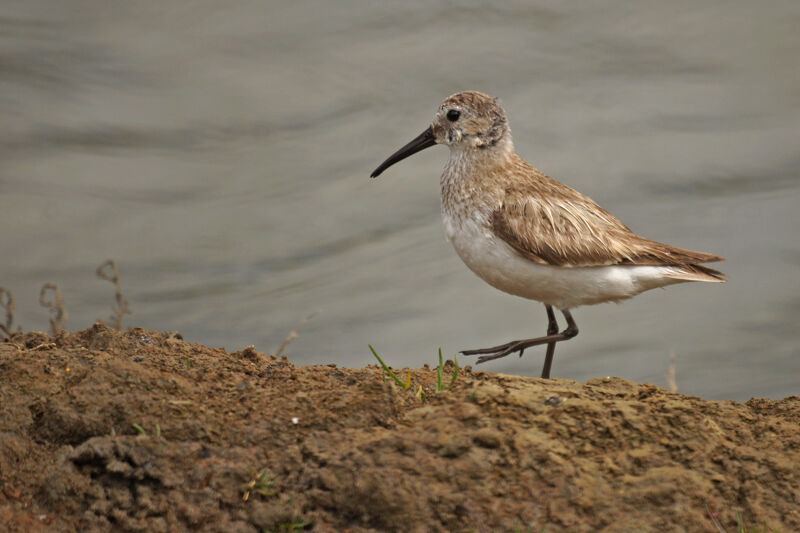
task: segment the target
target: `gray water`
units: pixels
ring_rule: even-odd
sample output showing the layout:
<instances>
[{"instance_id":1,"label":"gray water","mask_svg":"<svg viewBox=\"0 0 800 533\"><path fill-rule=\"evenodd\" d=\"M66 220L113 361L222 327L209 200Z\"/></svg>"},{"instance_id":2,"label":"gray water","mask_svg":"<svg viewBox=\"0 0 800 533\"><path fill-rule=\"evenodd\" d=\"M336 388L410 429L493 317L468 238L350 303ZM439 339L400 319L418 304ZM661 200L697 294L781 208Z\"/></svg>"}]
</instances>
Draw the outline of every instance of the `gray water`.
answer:
<instances>
[{"instance_id":1,"label":"gray water","mask_svg":"<svg viewBox=\"0 0 800 533\"><path fill-rule=\"evenodd\" d=\"M188 340L238 349L251 344L272 353L302 318L318 310L287 350L295 363L372 364L369 342L394 366L434 364L439 345L446 354L544 333L544 307L496 291L471 274L444 239L439 216L438 177L448 155L445 147L432 148L394 167L375 181L367 177L378 163L425 128L445 95L474 88L503 98L520 153L538 168L589 195L642 235L680 246L724 255L729 284L687 284L646 293L626 303L580 308L574 313L582 334L557 349L553 376L581 380L608 374L663 385L671 353L675 356L679 391L714 398L782 397L800 392L800 150L800 11L798 2L519 2L487 7L484 2L162 2L25 0L0 5L0 285L13 289L18 299L17 321L27 329L47 329L47 312L36 303L42 283L55 280L63 289L72 330L109 316L114 288L93 273L106 258L116 259L133 312L125 324L181 332ZM543 349L485 365L491 371L538 376Z\"/></svg>"}]
</instances>

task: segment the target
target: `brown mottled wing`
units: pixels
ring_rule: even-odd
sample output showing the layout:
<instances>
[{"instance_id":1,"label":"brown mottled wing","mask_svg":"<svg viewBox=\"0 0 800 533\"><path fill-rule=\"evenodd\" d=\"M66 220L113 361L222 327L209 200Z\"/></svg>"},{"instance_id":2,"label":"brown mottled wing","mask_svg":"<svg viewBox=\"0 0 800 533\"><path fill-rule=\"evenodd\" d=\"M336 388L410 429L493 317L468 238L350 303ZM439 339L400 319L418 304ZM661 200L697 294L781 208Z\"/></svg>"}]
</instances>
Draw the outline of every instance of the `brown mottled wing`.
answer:
<instances>
[{"instance_id":1,"label":"brown mottled wing","mask_svg":"<svg viewBox=\"0 0 800 533\"><path fill-rule=\"evenodd\" d=\"M555 194L551 189L526 192L508 188L501 206L493 212L491 221L494 232L523 256L541 264L563 266L595 266L621 264L639 265L683 266L691 271L716 277L722 274L715 270L697 264L724 260L715 255L681 249L642 238L634 233L618 219L578 192L560 184L559 190Z\"/></svg>"}]
</instances>

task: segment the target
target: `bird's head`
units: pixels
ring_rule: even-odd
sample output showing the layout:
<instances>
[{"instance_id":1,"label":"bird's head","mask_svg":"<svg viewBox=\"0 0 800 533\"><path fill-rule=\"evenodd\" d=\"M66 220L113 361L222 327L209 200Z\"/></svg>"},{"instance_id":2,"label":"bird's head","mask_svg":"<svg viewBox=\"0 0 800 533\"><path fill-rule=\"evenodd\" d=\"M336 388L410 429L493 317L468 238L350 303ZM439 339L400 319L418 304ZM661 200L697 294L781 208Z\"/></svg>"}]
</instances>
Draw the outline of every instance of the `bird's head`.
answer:
<instances>
[{"instance_id":1,"label":"bird's head","mask_svg":"<svg viewBox=\"0 0 800 533\"><path fill-rule=\"evenodd\" d=\"M372 173L370 177L377 177L388 167L424 149L437 144L447 145L454 152L493 149L503 143L511 143L510 130L504 110L496 98L477 91L464 91L450 96L444 100L438 109L430 126L417 137L392 155Z\"/></svg>"}]
</instances>

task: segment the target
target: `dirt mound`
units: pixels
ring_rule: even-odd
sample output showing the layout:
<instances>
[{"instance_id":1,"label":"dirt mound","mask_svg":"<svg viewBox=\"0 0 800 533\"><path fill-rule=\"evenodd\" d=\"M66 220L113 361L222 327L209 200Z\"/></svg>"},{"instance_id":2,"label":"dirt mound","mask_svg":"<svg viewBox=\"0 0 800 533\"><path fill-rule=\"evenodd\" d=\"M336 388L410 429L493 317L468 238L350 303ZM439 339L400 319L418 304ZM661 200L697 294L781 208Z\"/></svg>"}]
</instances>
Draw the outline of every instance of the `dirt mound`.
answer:
<instances>
[{"instance_id":1,"label":"dirt mound","mask_svg":"<svg viewBox=\"0 0 800 533\"><path fill-rule=\"evenodd\" d=\"M346 369L329 366L300 367L250 348L234 353L185 342L177 337L140 329L117 332L98 324L88 330L52 337L38 332L19 335L0 345L0 522L7 531L209 531L232 532L283 531L579 531L715 531L710 514L729 531L736 531L737 514L759 529L800 532L800 399L713 402L619 379L596 379L585 383L506 376L462 369L451 391L435 392L436 370L409 370L414 386L407 391L384 379L380 368ZM421 383L427 402L415 395Z\"/></svg>"}]
</instances>

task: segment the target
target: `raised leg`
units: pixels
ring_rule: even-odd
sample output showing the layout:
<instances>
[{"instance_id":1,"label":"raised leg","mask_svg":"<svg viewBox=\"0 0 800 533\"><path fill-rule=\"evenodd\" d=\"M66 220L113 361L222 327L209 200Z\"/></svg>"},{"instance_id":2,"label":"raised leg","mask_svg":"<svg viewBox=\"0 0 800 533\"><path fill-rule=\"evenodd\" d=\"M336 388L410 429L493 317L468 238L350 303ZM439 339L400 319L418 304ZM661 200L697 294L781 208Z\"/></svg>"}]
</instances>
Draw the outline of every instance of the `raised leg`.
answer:
<instances>
[{"instance_id":1,"label":"raised leg","mask_svg":"<svg viewBox=\"0 0 800 533\"><path fill-rule=\"evenodd\" d=\"M549 377L556 342L567 340L576 336L579 330L569 310L561 310L567 322L567 326L561 333L557 333L558 326L551 306L546 305L548 317L548 332L546 336L509 342L505 344L485 349L467 350L460 352L464 355L478 355L485 354L478 358L477 364L504 357L515 352L523 353L527 348L544 344L548 344L544 367L542 373L544 379Z\"/></svg>"}]
</instances>

